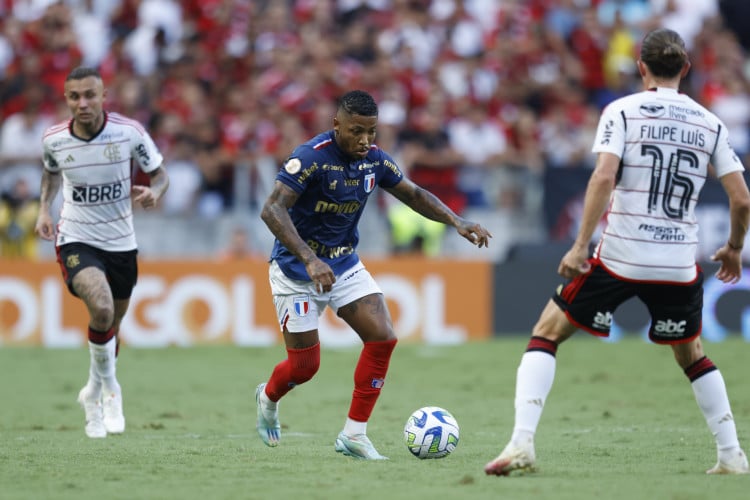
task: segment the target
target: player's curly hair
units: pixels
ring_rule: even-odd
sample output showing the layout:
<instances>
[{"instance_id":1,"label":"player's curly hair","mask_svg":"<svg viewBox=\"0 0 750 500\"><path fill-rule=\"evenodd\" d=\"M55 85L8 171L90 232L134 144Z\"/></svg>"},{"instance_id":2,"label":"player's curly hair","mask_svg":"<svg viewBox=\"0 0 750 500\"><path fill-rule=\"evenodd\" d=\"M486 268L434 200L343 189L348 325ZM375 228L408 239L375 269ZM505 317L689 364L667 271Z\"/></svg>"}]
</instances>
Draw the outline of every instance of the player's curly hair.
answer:
<instances>
[{"instance_id":1,"label":"player's curly hair","mask_svg":"<svg viewBox=\"0 0 750 500\"><path fill-rule=\"evenodd\" d=\"M681 73L683 66L688 62L688 56L684 41L679 34L669 29L663 28L652 31L645 36L641 46L640 57L641 61L645 63L654 76L664 78L673 78Z\"/></svg>"},{"instance_id":2,"label":"player's curly hair","mask_svg":"<svg viewBox=\"0 0 750 500\"><path fill-rule=\"evenodd\" d=\"M339 100L338 108L345 111L349 114L353 114L370 117L378 115L378 107L373 97L367 92L360 90L353 90L342 96Z\"/></svg>"}]
</instances>

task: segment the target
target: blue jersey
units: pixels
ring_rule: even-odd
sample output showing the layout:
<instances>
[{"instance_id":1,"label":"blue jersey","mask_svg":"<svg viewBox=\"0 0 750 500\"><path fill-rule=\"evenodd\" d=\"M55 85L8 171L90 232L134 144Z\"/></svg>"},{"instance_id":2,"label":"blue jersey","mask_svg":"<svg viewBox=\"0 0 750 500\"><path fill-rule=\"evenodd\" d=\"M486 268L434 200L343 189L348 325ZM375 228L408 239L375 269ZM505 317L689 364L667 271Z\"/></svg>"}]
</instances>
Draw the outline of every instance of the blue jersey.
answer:
<instances>
[{"instance_id":1,"label":"blue jersey","mask_svg":"<svg viewBox=\"0 0 750 500\"><path fill-rule=\"evenodd\" d=\"M393 187L403 179L403 174L390 155L373 145L364 159L351 159L336 144L332 129L297 147L277 175L276 180L284 183L299 194L298 200L289 210L290 217L300 236L316 254L319 258L328 264L337 276L360 261L355 251L359 240L358 224L368 198L373 193L376 186ZM276 261L286 276L294 280L310 281L304 264L276 239L270 259Z\"/></svg>"}]
</instances>

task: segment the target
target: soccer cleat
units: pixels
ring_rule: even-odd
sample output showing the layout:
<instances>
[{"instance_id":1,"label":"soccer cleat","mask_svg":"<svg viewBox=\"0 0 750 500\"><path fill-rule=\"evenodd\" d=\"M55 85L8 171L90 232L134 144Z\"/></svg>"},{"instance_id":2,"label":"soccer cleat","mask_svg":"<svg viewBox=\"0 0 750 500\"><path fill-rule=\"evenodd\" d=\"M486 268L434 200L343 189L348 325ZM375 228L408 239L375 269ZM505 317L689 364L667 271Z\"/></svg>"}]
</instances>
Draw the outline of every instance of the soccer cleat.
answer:
<instances>
[{"instance_id":1,"label":"soccer cleat","mask_svg":"<svg viewBox=\"0 0 750 500\"><path fill-rule=\"evenodd\" d=\"M344 455L367 460L388 460L388 457L379 454L369 439L365 434L360 434L352 436L346 436L342 430L339 434L335 442L335 450Z\"/></svg>"},{"instance_id":2,"label":"soccer cleat","mask_svg":"<svg viewBox=\"0 0 750 500\"><path fill-rule=\"evenodd\" d=\"M120 391L110 391L106 389L102 391L102 403L103 423L107 433L120 434L124 432L125 428L125 419L123 413L122 395Z\"/></svg>"},{"instance_id":3,"label":"soccer cleat","mask_svg":"<svg viewBox=\"0 0 750 500\"><path fill-rule=\"evenodd\" d=\"M487 475L508 476L512 471L531 472L536 471L535 462L535 452L533 442L529 441L527 445L518 445L512 442L508 444L498 457L485 465L484 470Z\"/></svg>"},{"instance_id":4,"label":"soccer cleat","mask_svg":"<svg viewBox=\"0 0 750 500\"><path fill-rule=\"evenodd\" d=\"M742 449L738 449L731 452L731 457L721 457L714 467L706 471L707 474L746 474L750 473L747 457Z\"/></svg>"},{"instance_id":5,"label":"soccer cleat","mask_svg":"<svg viewBox=\"0 0 750 500\"><path fill-rule=\"evenodd\" d=\"M78 395L77 401L84 408L86 423L85 429L86 435L90 438L106 438L107 432L103 420L103 411L99 393L93 393L87 385L82 388Z\"/></svg>"},{"instance_id":6,"label":"soccer cleat","mask_svg":"<svg viewBox=\"0 0 750 500\"><path fill-rule=\"evenodd\" d=\"M265 382L257 386L255 395L257 410L257 419L256 428L260 437L265 444L270 447L274 447L278 446L280 439L280 424L278 416L278 406L275 410L270 410L265 407L260 396L266 385Z\"/></svg>"}]
</instances>

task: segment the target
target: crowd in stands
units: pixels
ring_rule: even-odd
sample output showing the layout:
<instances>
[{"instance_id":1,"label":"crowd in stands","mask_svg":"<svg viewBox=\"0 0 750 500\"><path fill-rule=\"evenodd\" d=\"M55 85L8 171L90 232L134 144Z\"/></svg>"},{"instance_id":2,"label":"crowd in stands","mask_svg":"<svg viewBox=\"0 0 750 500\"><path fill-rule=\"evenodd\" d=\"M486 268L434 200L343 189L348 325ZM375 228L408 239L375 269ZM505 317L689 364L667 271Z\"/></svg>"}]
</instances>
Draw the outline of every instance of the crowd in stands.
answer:
<instances>
[{"instance_id":1,"label":"crowd in stands","mask_svg":"<svg viewBox=\"0 0 750 500\"><path fill-rule=\"evenodd\" d=\"M335 98L356 87L374 94L381 107L377 143L396 157L405 171L459 212L472 208L534 209L528 186L538 184L549 169L591 169L594 157L589 153L600 110L611 100L641 88L635 64L639 41L646 31L661 26L677 30L689 44L692 67L683 89L726 121L735 149L746 158L750 152L749 19L745 0L19 0L0 0L0 186L4 201L13 197L20 177L24 179L26 197L38 196L42 129L69 116L61 93L66 74L78 64L98 67L108 88L107 107L145 123L164 155L172 184L160 210L167 214L214 217L231 210L257 208L268 192L276 171L295 145L332 126ZM405 218L398 208L382 202L383 213L390 213L395 227Z\"/></svg>"}]
</instances>

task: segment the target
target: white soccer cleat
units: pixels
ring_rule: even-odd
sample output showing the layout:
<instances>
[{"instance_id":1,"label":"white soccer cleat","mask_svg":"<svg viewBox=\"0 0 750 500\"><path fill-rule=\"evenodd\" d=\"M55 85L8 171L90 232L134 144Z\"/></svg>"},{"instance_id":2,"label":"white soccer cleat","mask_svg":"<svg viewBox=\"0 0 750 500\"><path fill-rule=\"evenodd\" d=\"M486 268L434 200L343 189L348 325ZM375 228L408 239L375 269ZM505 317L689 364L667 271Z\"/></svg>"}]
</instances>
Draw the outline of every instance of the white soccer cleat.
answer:
<instances>
[{"instance_id":1,"label":"white soccer cleat","mask_svg":"<svg viewBox=\"0 0 750 500\"><path fill-rule=\"evenodd\" d=\"M529 472L533 472L536 470L535 461L535 452L533 442L529 441L528 443L521 445L516 444L512 442L508 444L498 457L485 465L484 470L487 475L507 476L514 471Z\"/></svg>"},{"instance_id":2,"label":"white soccer cleat","mask_svg":"<svg viewBox=\"0 0 750 500\"><path fill-rule=\"evenodd\" d=\"M388 460L388 458L380 454L365 434L360 434L352 436L346 436L342 430L339 434L335 442L335 450L344 455L367 460Z\"/></svg>"},{"instance_id":3,"label":"white soccer cleat","mask_svg":"<svg viewBox=\"0 0 750 500\"><path fill-rule=\"evenodd\" d=\"M280 430L281 428L278 416L278 403L276 409L268 409L261 399L261 394L267 384L263 383L257 386L255 395L257 410L257 417L256 428L259 435L262 440L267 446L272 447L278 446L280 439Z\"/></svg>"},{"instance_id":4,"label":"white soccer cleat","mask_svg":"<svg viewBox=\"0 0 750 500\"><path fill-rule=\"evenodd\" d=\"M102 395L102 403L103 423L107 433L116 434L120 434L124 432L125 428L125 419L123 413L123 407L121 391L111 391L103 388Z\"/></svg>"},{"instance_id":5,"label":"white soccer cleat","mask_svg":"<svg viewBox=\"0 0 750 500\"><path fill-rule=\"evenodd\" d=\"M742 449L735 449L728 456L720 457L716 465L712 468L706 471L707 474L746 474L750 473L747 456Z\"/></svg>"},{"instance_id":6,"label":"white soccer cleat","mask_svg":"<svg viewBox=\"0 0 750 500\"><path fill-rule=\"evenodd\" d=\"M105 438L107 435L107 431L104 425L103 418L103 410L100 399L100 393L91 391L88 385L82 388L78 395L77 401L84 408L86 422L85 429L86 435L90 438Z\"/></svg>"}]
</instances>

